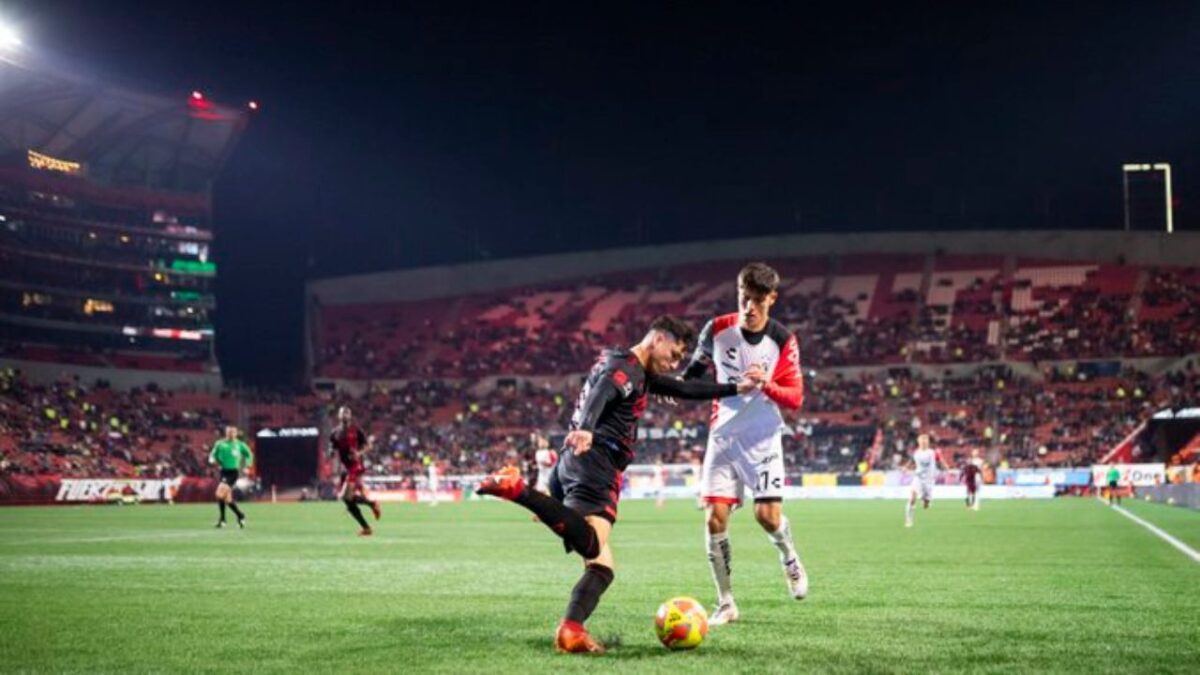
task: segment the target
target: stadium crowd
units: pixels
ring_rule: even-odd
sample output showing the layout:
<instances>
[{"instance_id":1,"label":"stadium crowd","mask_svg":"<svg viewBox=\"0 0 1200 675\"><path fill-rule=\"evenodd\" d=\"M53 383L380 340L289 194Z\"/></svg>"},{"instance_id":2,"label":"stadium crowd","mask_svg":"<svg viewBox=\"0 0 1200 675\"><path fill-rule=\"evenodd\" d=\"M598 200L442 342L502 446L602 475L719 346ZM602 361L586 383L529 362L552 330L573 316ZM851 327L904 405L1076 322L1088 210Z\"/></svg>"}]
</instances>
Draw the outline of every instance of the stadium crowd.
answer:
<instances>
[{"instance_id":1,"label":"stadium crowd","mask_svg":"<svg viewBox=\"0 0 1200 675\"><path fill-rule=\"evenodd\" d=\"M376 388L363 395L252 397L252 405L227 397L175 394L151 387L124 393L72 380L36 387L13 370L0 371L0 469L11 472L144 477L205 474L208 449L225 424L241 421L252 429L273 424L316 424L328 429L337 406L349 405L374 442L368 461L372 473L419 480L434 463L446 474L482 474L510 461L531 461L533 432L548 433L556 443L568 424L579 386L572 377L549 383L507 378L496 383L416 380L390 391ZM1200 370L1190 361L1186 369L1156 378L1131 370L1108 373L1085 367L1047 367L1035 377L1021 375L1006 367L980 367L965 375L924 375L908 366L857 375L826 374L809 381L804 409L784 441L791 476L810 471L855 471L862 463L881 468L895 468L920 431L930 432L951 461L961 462L976 450L991 464L1010 467L1086 465L1119 442L1153 411L1200 401ZM644 461L699 462L703 448L709 405L654 401L643 418L641 451Z\"/></svg>"},{"instance_id":2,"label":"stadium crowd","mask_svg":"<svg viewBox=\"0 0 1200 675\"><path fill-rule=\"evenodd\" d=\"M1200 311L1192 300L1200 294L1200 274L1194 270L1099 266L1070 284L1043 270L1046 281L1035 287L1029 279L979 278L954 292L882 291L875 288L852 297L819 289L781 294L773 315L800 335L803 363L816 369L849 365L975 363L1004 359L1030 362L1117 357L1180 356L1200 351ZM562 375L586 370L599 347L629 343L654 316L667 312L683 315L697 325L735 305L732 289L706 294L671 280L653 279L634 285L621 278L587 279L573 287L549 286L511 293L452 299L435 306L402 303L321 308L317 344L316 373L329 377L368 378L446 377L475 378L491 375Z\"/></svg>"}]
</instances>

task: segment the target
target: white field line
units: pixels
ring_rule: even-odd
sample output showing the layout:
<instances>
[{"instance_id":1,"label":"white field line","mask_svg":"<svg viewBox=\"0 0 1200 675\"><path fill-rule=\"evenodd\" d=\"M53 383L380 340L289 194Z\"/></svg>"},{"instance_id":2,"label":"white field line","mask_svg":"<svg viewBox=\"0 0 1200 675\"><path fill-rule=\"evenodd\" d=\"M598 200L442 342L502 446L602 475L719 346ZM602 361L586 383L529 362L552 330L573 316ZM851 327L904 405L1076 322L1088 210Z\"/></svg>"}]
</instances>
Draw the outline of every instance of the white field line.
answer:
<instances>
[{"instance_id":1,"label":"white field line","mask_svg":"<svg viewBox=\"0 0 1200 675\"><path fill-rule=\"evenodd\" d=\"M1200 563L1200 553L1160 528L1131 513L1120 506L1114 505L1110 508L1139 524L1166 542L1186 555L1194 562Z\"/></svg>"}]
</instances>

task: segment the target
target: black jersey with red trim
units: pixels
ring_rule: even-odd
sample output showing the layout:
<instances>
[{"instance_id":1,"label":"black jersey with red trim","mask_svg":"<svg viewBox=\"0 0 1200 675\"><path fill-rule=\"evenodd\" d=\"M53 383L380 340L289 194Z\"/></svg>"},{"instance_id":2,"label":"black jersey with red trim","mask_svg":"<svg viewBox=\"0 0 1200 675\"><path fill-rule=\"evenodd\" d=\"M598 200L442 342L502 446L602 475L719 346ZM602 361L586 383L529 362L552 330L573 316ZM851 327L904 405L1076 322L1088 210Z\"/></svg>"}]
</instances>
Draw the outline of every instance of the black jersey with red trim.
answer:
<instances>
[{"instance_id":1,"label":"black jersey with red trim","mask_svg":"<svg viewBox=\"0 0 1200 675\"><path fill-rule=\"evenodd\" d=\"M638 423L647 406L647 395L651 393L683 399L704 400L736 395L736 385L707 382L685 382L672 377L648 373L631 350L605 350L591 369L581 390L571 422L571 429L593 432L593 447L603 446L611 450L614 463L619 470L623 470L634 460Z\"/></svg>"},{"instance_id":2,"label":"black jersey with red trim","mask_svg":"<svg viewBox=\"0 0 1200 675\"><path fill-rule=\"evenodd\" d=\"M367 437L360 427L352 425L348 428L340 426L336 427L330 434L330 443L336 451L340 462L346 471L362 468L361 452L367 443Z\"/></svg>"}]
</instances>

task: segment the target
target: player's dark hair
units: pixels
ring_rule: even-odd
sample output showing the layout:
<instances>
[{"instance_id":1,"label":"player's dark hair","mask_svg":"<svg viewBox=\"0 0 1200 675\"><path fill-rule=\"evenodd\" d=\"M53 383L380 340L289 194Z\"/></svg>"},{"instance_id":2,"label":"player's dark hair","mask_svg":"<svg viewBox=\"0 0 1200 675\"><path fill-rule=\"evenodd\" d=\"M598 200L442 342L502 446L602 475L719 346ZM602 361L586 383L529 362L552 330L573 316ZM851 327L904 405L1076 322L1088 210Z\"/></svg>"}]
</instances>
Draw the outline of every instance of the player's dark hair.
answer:
<instances>
[{"instance_id":1,"label":"player's dark hair","mask_svg":"<svg viewBox=\"0 0 1200 675\"><path fill-rule=\"evenodd\" d=\"M661 315L652 321L650 325L650 330L655 330L669 333L677 339L685 344L691 344L695 337L695 331L690 324L679 318L671 315Z\"/></svg>"},{"instance_id":2,"label":"player's dark hair","mask_svg":"<svg viewBox=\"0 0 1200 675\"><path fill-rule=\"evenodd\" d=\"M777 291L780 281L780 277L777 271L765 263L759 262L753 262L746 265L738 274L738 285L757 295L765 295Z\"/></svg>"}]
</instances>

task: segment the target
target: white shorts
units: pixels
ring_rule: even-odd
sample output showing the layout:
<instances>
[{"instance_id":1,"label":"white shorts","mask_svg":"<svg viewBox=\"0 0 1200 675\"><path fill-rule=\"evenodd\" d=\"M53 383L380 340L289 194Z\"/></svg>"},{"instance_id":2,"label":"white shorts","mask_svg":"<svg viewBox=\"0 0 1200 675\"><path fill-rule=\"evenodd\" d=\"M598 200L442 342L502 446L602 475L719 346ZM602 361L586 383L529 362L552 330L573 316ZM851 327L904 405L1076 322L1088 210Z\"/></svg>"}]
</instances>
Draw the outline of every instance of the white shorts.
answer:
<instances>
[{"instance_id":1,"label":"white shorts","mask_svg":"<svg viewBox=\"0 0 1200 675\"><path fill-rule=\"evenodd\" d=\"M538 472L535 487L536 490L545 494L549 494L549 483L551 474L553 471L553 466L547 467L538 467Z\"/></svg>"},{"instance_id":2,"label":"white shorts","mask_svg":"<svg viewBox=\"0 0 1200 675\"><path fill-rule=\"evenodd\" d=\"M704 460L701 481L701 496L708 503L736 504L741 502L744 490L750 492L754 500L782 500L785 476L781 435L776 434L753 445L747 446L737 439L710 434Z\"/></svg>"},{"instance_id":3,"label":"white shorts","mask_svg":"<svg viewBox=\"0 0 1200 675\"><path fill-rule=\"evenodd\" d=\"M932 501L933 496L933 490L934 482L933 478L927 479L916 478L911 485L911 490L917 495L919 499Z\"/></svg>"}]
</instances>

